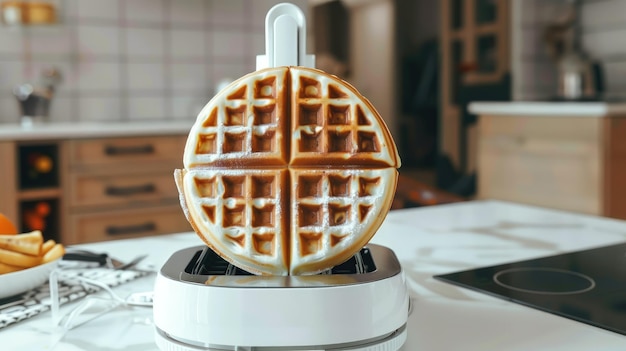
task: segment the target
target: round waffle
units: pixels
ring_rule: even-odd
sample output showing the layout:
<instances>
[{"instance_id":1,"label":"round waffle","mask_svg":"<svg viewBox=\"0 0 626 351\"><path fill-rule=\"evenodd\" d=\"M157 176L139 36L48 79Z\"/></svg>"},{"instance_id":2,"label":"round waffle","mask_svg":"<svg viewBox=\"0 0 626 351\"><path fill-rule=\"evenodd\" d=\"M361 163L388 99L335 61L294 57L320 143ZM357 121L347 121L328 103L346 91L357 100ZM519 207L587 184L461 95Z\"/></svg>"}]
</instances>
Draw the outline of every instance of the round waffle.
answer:
<instances>
[{"instance_id":1,"label":"round waffle","mask_svg":"<svg viewBox=\"0 0 626 351\"><path fill-rule=\"evenodd\" d=\"M344 262L365 245L377 230L389 209L394 196L400 162L395 144L384 122L372 105L349 84L319 70L300 67L277 67L254 72L235 81L216 95L201 111L189 134L184 154L184 170L175 170L175 178L181 197L181 204L190 223L202 240L227 261L252 273L279 275L314 274Z\"/></svg>"}]
</instances>

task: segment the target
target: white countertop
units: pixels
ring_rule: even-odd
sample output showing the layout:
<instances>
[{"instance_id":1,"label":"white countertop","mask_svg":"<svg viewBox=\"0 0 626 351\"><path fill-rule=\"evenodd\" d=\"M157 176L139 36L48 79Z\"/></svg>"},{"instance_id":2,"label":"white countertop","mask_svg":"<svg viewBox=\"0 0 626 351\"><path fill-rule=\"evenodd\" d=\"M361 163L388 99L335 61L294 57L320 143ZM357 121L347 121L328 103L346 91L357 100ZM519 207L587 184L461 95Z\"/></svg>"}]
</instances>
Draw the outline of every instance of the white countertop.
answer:
<instances>
[{"instance_id":1,"label":"white countertop","mask_svg":"<svg viewBox=\"0 0 626 351\"><path fill-rule=\"evenodd\" d=\"M557 117L604 117L618 115L622 115L626 116L626 103L586 102L537 102L531 101L527 102L521 101L513 102L474 102L469 104L468 108L471 113L479 115L501 115Z\"/></svg>"},{"instance_id":2,"label":"white countertop","mask_svg":"<svg viewBox=\"0 0 626 351\"><path fill-rule=\"evenodd\" d=\"M5 140L51 140L85 138L112 137L135 136L174 135L187 135L193 124L193 121L146 121L144 122L113 122L91 123L86 122L66 123L42 123L34 124L29 127L23 127L17 124L0 124L0 141Z\"/></svg>"},{"instance_id":3,"label":"white countertop","mask_svg":"<svg viewBox=\"0 0 626 351\"><path fill-rule=\"evenodd\" d=\"M392 211L372 241L392 248L403 266L414 307L408 322L408 339L402 350L622 350L626 349L626 337L618 334L448 284L434 279L433 275L545 256L626 241L626 222L494 201L478 201L405 210ZM151 310L144 308L118 309L71 331L60 339L52 331L48 312L0 330L0 344L3 350L155 350ZM202 244L193 232L173 235L82 245L89 249L109 252L124 260L143 252L150 252L149 261L159 268L175 250ZM154 279L153 275L118 287L116 291L122 296L152 289Z\"/></svg>"}]
</instances>

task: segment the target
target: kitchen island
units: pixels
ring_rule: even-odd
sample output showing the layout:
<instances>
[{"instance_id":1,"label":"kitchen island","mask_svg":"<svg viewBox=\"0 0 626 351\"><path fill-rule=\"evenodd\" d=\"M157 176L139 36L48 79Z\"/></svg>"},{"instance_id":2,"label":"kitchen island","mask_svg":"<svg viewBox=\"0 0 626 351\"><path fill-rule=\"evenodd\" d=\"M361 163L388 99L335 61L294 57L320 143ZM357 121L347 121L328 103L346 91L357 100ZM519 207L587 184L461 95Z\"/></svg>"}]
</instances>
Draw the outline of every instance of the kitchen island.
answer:
<instances>
[{"instance_id":1,"label":"kitchen island","mask_svg":"<svg viewBox=\"0 0 626 351\"><path fill-rule=\"evenodd\" d=\"M371 242L389 247L396 253L403 267L413 306L408 323L408 339L402 350L619 350L626 349L626 337L619 334L435 280L435 275L619 243L626 241L626 222L598 217L496 201L474 201L446 205L391 211ZM3 350L156 350L151 309L136 307L117 309L63 335L55 332L51 327L50 313L44 313L0 330L0 344ZM82 248L107 252L124 261L142 253L149 253L145 262L159 268L176 250L203 244L193 232L78 245ZM152 290L155 274L115 287L116 292L123 297L135 292ZM70 303L62 308L63 313L72 308Z\"/></svg>"},{"instance_id":2,"label":"kitchen island","mask_svg":"<svg viewBox=\"0 0 626 351\"><path fill-rule=\"evenodd\" d=\"M626 139L622 138L626 131L626 103L586 102L476 102L469 105L469 111L479 116L477 139L477 197L481 199L496 199L603 216L626 219Z\"/></svg>"}]
</instances>

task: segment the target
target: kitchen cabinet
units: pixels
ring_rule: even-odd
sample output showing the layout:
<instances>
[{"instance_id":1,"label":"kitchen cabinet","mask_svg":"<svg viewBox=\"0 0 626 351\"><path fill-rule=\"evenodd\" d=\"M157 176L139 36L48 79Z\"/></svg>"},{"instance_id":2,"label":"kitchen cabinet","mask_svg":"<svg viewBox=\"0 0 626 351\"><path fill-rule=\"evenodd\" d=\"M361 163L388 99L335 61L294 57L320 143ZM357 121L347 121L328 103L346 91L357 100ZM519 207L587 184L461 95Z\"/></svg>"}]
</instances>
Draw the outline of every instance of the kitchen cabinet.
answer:
<instances>
[{"instance_id":1,"label":"kitchen cabinet","mask_svg":"<svg viewBox=\"0 0 626 351\"><path fill-rule=\"evenodd\" d=\"M67 172L68 180L64 193L66 201L67 221L67 236L66 241L71 243L102 240L168 233L190 229L179 205L178 194L173 178L173 169L182 167L182 158L186 137L174 136L161 136L157 137L138 137L110 138L90 140L71 140L67 142L68 164Z\"/></svg>"},{"instance_id":2,"label":"kitchen cabinet","mask_svg":"<svg viewBox=\"0 0 626 351\"><path fill-rule=\"evenodd\" d=\"M497 96L507 94L510 89L507 78L510 71L510 37L509 0L443 0L441 4L441 33L440 38L441 70L441 107L440 122L442 129L441 151L457 164L462 172L471 172L475 170L474 148L475 144L475 129L472 122L463 115L468 99L476 100L485 95L493 99Z\"/></svg>"},{"instance_id":3,"label":"kitchen cabinet","mask_svg":"<svg viewBox=\"0 0 626 351\"><path fill-rule=\"evenodd\" d=\"M31 141L19 144L12 141L0 141L0 211L13 221L23 232L38 229L46 229L47 237L58 240L62 225L63 210L61 205L63 160L60 156L63 152L63 146L54 141Z\"/></svg>"},{"instance_id":4,"label":"kitchen cabinet","mask_svg":"<svg viewBox=\"0 0 626 351\"><path fill-rule=\"evenodd\" d=\"M626 105L611 105L600 103L573 103L569 104L549 103L502 103L498 104L478 103L469 108L479 114L478 171L478 197L484 199L497 199L603 216L626 219L626 141L622 137L626 131Z\"/></svg>"},{"instance_id":5,"label":"kitchen cabinet","mask_svg":"<svg viewBox=\"0 0 626 351\"><path fill-rule=\"evenodd\" d=\"M141 132L134 135L127 131L123 133L98 133L88 138L81 137L79 132L74 135L49 136L3 140L0 132L0 167L4 170L0 174L0 211L19 223L22 231L41 229L46 237L54 239L68 245L72 244L189 231L191 227L185 218L179 203L178 193L173 178L174 169L182 167L182 158L188 130L185 126L171 130L165 129L157 133Z\"/></svg>"}]
</instances>

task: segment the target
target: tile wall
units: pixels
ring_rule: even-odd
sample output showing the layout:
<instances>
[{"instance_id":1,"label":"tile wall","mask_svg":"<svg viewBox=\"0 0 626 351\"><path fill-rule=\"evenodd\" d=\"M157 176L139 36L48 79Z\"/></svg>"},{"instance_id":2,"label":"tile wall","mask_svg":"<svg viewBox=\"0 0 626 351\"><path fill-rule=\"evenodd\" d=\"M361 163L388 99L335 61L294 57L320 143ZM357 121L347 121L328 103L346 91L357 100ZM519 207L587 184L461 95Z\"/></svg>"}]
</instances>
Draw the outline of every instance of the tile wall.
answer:
<instances>
[{"instance_id":1,"label":"tile wall","mask_svg":"<svg viewBox=\"0 0 626 351\"><path fill-rule=\"evenodd\" d=\"M626 0L584 0L582 7L583 46L589 55L602 62L607 93L609 97L625 99L626 95Z\"/></svg>"},{"instance_id":2,"label":"tile wall","mask_svg":"<svg viewBox=\"0 0 626 351\"><path fill-rule=\"evenodd\" d=\"M513 89L514 100L532 100L553 97L556 90L556 67L553 61L548 57L545 45L542 41L542 36L545 26L564 14L568 4L568 0L512 0L512 57L517 59L512 59ZM626 99L626 0L582 0L581 12L583 48L590 57L601 62L606 88L607 98Z\"/></svg>"},{"instance_id":3,"label":"tile wall","mask_svg":"<svg viewBox=\"0 0 626 351\"><path fill-rule=\"evenodd\" d=\"M214 93L216 85L223 79L235 79L255 69L255 55L264 53L264 17L269 8L282 0L57 0L60 14L60 24L51 26L31 27L14 27L0 26L0 123L17 123L20 113L18 105L12 93L13 86L23 83L38 83L42 69L52 66L59 67L65 79L57 90L51 106L50 117L51 121L117 121L195 119L198 112ZM308 15L307 0L292 1Z\"/></svg>"},{"instance_id":4,"label":"tile wall","mask_svg":"<svg viewBox=\"0 0 626 351\"><path fill-rule=\"evenodd\" d=\"M543 40L544 29L564 14L568 4L568 0L511 0L511 49L512 95L514 100L537 100L550 98L555 96L557 92L557 86L556 63L549 57L547 47Z\"/></svg>"}]
</instances>

